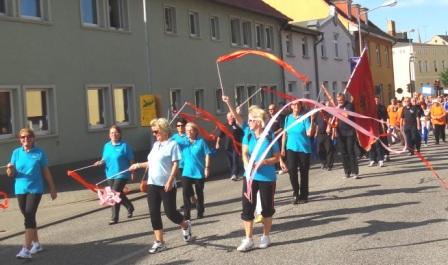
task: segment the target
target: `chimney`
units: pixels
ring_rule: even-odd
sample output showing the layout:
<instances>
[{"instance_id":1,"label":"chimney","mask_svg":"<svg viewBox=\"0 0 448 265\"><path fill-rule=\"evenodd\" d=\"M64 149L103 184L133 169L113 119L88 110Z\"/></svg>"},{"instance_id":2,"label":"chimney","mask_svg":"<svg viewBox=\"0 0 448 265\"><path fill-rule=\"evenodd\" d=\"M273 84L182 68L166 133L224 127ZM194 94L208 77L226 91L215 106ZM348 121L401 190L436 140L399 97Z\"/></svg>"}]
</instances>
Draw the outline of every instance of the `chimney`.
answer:
<instances>
[{"instance_id":1,"label":"chimney","mask_svg":"<svg viewBox=\"0 0 448 265\"><path fill-rule=\"evenodd\" d=\"M345 14L347 15L349 19L351 18L351 14L350 10L352 9L352 0L332 0L333 4Z\"/></svg>"},{"instance_id":2,"label":"chimney","mask_svg":"<svg viewBox=\"0 0 448 265\"><path fill-rule=\"evenodd\" d=\"M391 36L395 37L396 36L396 32L395 21L393 20L388 20L387 25L388 34Z\"/></svg>"},{"instance_id":3,"label":"chimney","mask_svg":"<svg viewBox=\"0 0 448 265\"><path fill-rule=\"evenodd\" d=\"M361 21L363 21L367 26L368 24L368 8L361 7L363 8L359 9L361 10L361 18L360 16Z\"/></svg>"},{"instance_id":4,"label":"chimney","mask_svg":"<svg viewBox=\"0 0 448 265\"><path fill-rule=\"evenodd\" d=\"M357 17L360 11L361 6L358 4L353 4L351 7L351 12L352 18L353 16L356 20L357 18Z\"/></svg>"}]
</instances>

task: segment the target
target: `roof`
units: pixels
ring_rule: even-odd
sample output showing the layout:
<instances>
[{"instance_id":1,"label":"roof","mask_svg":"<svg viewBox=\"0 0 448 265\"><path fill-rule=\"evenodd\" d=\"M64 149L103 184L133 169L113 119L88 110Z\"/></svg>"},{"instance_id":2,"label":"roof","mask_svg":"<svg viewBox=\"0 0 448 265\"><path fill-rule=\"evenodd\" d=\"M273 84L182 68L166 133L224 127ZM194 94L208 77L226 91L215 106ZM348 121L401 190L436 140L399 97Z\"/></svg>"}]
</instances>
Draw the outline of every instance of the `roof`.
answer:
<instances>
[{"instance_id":1,"label":"roof","mask_svg":"<svg viewBox=\"0 0 448 265\"><path fill-rule=\"evenodd\" d=\"M444 41L448 42L448 35L435 35L437 36L444 40Z\"/></svg>"},{"instance_id":2,"label":"roof","mask_svg":"<svg viewBox=\"0 0 448 265\"><path fill-rule=\"evenodd\" d=\"M261 0L209 0L209 1L238 8L244 10L256 13L274 18L287 22L288 21L292 21L292 19L288 17L268 4Z\"/></svg>"}]
</instances>

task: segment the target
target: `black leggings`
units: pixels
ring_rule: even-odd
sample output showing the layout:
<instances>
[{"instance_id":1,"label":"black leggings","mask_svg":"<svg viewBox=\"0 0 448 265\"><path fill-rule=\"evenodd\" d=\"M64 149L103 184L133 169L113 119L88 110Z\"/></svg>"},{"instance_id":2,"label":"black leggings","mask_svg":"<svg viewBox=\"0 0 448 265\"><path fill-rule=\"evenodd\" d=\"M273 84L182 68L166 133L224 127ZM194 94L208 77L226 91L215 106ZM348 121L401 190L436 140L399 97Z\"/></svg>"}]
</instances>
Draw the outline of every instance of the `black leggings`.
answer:
<instances>
[{"instance_id":1,"label":"black leggings","mask_svg":"<svg viewBox=\"0 0 448 265\"><path fill-rule=\"evenodd\" d=\"M150 214L151 222L153 230L159 230L163 229L161 214L161 204L163 201L163 204L166 216L173 222L177 224L181 224L184 219L183 215L177 210L176 205L176 199L177 189L175 188L171 189L168 193L164 191L164 187L160 186L152 185L148 185L148 191L147 200Z\"/></svg>"},{"instance_id":2,"label":"black leggings","mask_svg":"<svg viewBox=\"0 0 448 265\"><path fill-rule=\"evenodd\" d=\"M263 217L271 217L275 214L274 201L274 197L276 186L276 182L266 182L253 180L252 185L252 203L248 200L244 194L247 190L247 181L243 179L243 185L242 206L243 210L240 218L244 221L251 221L255 218L254 214L257 202L257 192L260 191L260 197L262 209L261 213Z\"/></svg>"},{"instance_id":3,"label":"black leggings","mask_svg":"<svg viewBox=\"0 0 448 265\"><path fill-rule=\"evenodd\" d=\"M298 152L287 150L287 165L294 196L303 199L308 199L309 191L309 178L310 160L311 154L306 153L302 152ZM299 182L298 167L300 171L300 185Z\"/></svg>"},{"instance_id":4,"label":"black leggings","mask_svg":"<svg viewBox=\"0 0 448 265\"><path fill-rule=\"evenodd\" d=\"M19 207L25 219L24 224L26 229L35 229L36 227L36 213L40 202L42 197L42 194L19 194L16 196L19 204Z\"/></svg>"},{"instance_id":5,"label":"black leggings","mask_svg":"<svg viewBox=\"0 0 448 265\"><path fill-rule=\"evenodd\" d=\"M126 209L127 209L129 213L134 211L134 207L132 203L129 200L123 190L128 181L127 179L109 179L108 182L112 190L113 190L120 193L121 202L116 204L111 207L112 211L112 220L118 221L119 217L120 205L124 205Z\"/></svg>"},{"instance_id":6,"label":"black leggings","mask_svg":"<svg viewBox=\"0 0 448 265\"><path fill-rule=\"evenodd\" d=\"M204 212L204 179L196 179L187 177L183 176L185 177L182 177L182 181L184 208L184 213L185 219L190 220L191 218L191 202L190 197L191 199L192 194L194 194L193 187L193 183L195 187L195 191L197 195L197 201L196 205L198 215L199 214L203 214Z\"/></svg>"}]
</instances>

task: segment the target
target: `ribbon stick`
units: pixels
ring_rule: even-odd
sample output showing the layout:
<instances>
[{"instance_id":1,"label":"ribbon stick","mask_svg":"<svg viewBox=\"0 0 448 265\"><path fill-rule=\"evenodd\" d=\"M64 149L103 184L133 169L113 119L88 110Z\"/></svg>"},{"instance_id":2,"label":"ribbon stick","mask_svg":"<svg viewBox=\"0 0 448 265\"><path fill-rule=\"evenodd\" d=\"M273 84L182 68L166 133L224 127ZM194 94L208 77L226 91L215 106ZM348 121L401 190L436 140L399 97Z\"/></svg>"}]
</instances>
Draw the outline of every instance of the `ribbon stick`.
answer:
<instances>
[{"instance_id":1,"label":"ribbon stick","mask_svg":"<svg viewBox=\"0 0 448 265\"><path fill-rule=\"evenodd\" d=\"M241 108L243 106L252 98L257 94L264 88L262 87L260 88L249 97L243 102L238 106L235 108Z\"/></svg>"},{"instance_id":2,"label":"ribbon stick","mask_svg":"<svg viewBox=\"0 0 448 265\"><path fill-rule=\"evenodd\" d=\"M9 199L7 193L0 191L0 196L3 197L3 201L0 205L0 209L7 209L9 206Z\"/></svg>"},{"instance_id":3,"label":"ribbon stick","mask_svg":"<svg viewBox=\"0 0 448 265\"><path fill-rule=\"evenodd\" d=\"M78 172L76 171L80 171L93 167L97 167L95 166L97 165L93 164L88 166L82 167L71 171Z\"/></svg>"},{"instance_id":4,"label":"ribbon stick","mask_svg":"<svg viewBox=\"0 0 448 265\"><path fill-rule=\"evenodd\" d=\"M102 183L110 179L114 179L113 178L129 171L129 169L125 169L127 170L124 170L113 175L95 184L97 186Z\"/></svg>"},{"instance_id":5,"label":"ribbon stick","mask_svg":"<svg viewBox=\"0 0 448 265\"><path fill-rule=\"evenodd\" d=\"M3 166L0 166L0 169L2 169L7 167L7 165Z\"/></svg>"},{"instance_id":6,"label":"ribbon stick","mask_svg":"<svg viewBox=\"0 0 448 265\"><path fill-rule=\"evenodd\" d=\"M218 75L221 91L222 92L221 95L224 96L225 96L223 85L222 79L219 66L219 63L218 62L216 63Z\"/></svg>"},{"instance_id":7,"label":"ribbon stick","mask_svg":"<svg viewBox=\"0 0 448 265\"><path fill-rule=\"evenodd\" d=\"M173 117L169 123L170 126L172 123L183 109L186 105L187 103L186 101L178 111L176 111L176 113Z\"/></svg>"}]
</instances>

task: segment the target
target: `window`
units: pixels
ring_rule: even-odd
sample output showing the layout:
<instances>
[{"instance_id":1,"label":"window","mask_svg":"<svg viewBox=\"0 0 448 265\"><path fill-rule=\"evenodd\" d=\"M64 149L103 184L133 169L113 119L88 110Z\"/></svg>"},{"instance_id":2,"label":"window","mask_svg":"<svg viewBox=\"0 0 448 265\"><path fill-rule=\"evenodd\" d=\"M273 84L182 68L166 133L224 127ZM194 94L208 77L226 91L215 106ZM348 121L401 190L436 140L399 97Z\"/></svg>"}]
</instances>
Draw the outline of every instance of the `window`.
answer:
<instances>
[{"instance_id":1,"label":"window","mask_svg":"<svg viewBox=\"0 0 448 265\"><path fill-rule=\"evenodd\" d=\"M85 24L97 25L98 23L98 17L97 4L98 6L97 0L82 0L81 3L82 18L82 22Z\"/></svg>"},{"instance_id":2,"label":"window","mask_svg":"<svg viewBox=\"0 0 448 265\"><path fill-rule=\"evenodd\" d=\"M422 61L418 61L419 72L422 73Z\"/></svg>"},{"instance_id":3,"label":"window","mask_svg":"<svg viewBox=\"0 0 448 265\"><path fill-rule=\"evenodd\" d=\"M224 113L224 108L222 98L222 89L218 88L220 89L216 89L215 95L216 97L216 112L219 113Z\"/></svg>"},{"instance_id":4,"label":"window","mask_svg":"<svg viewBox=\"0 0 448 265\"><path fill-rule=\"evenodd\" d=\"M177 111L181 106L181 90L179 89L172 89L170 92L170 106L172 111Z\"/></svg>"},{"instance_id":5,"label":"window","mask_svg":"<svg viewBox=\"0 0 448 265\"><path fill-rule=\"evenodd\" d=\"M278 100L276 90L277 92L277 87L275 86L271 86L272 93L270 93L270 102L268 103L273 104L277 104Z\"/></svg>"},{"instance_id":6,"label":"window","mask_svg":"<svg viewBox=\"0 0 448 265\"><path fill-rule=\"evenodd\" d=\"M387 67L390 67L391 66L390 61L389 49L386 47L385 48L385 58Z\"/></svg>"},{"instance_id":7,"label":"window","mask_svg":"<svg viewBox=\"0 0 448 265\"><path fill-rule=\"evenodd\" d=\"M294 91L298 90L297 89L297 82L295 81L288 81L287 88L287 92L291 94L295 92Z\"/></svg>"},{"instance_id":8,"label":"window","mask_svg":"<svg viewBox=\"0 0 448 265\"><path fill-rule=\"evenodd\" d=\"M199 23L199 15L197 12L191 11L189 13L189 22L190 36L194 37L198 37L200 36Z\"/></svg>"},{"instance_id":9,"label":"window","mask_svg":"<svg viewBox=\"0 0 448 265\"><path fill-rule=\"evenodd\" d=\"M248 98L250 97L249 101L248 102L248 106L256 105L257 103L257 99L256 95L254 95L257 91L257 90L256 86L252 85L248 86L247 87L247 92Z\"/></svg>"},{"instance_id":10,"label":"window","mask_svg":"<svg viewBox=\"0 0 448 265\"><path fill-rule=\"evenodd\" d=\"M347 59L350 59L352 57L352 53L351 44L349 43L347 43Z\"/></svg>"},{"instance_id":11,"label":"window","mask_svg":"<svg viewBox=\"0 0 448 265\"><path fill-rule=\"evenodd\" d=\"M175 7L167 6L165 6L164 9L164 29L166 33L176 33L176 12Z\"/></svg>"},{"instance_id":12,"label":"window","mask_svg":"<svg viewBox=\"0 0 448 265\"><path fill-rule=\"evenodd\" d=\"M323 58L327 58L326 52L326 48L324 40L322 40L322 43L320 47L321 49L321 57Z\"/></svg>"},{"instance_id":13,"label":"window","mask_svg":"<svg viewBox=\"0 0 448 265\"><path fill-rule=\"evenodd\" d=\"M40 18L42 17L41 12L41 1L39 0L20 0L20 16L28 18Z\"/></svg>"},{"instance_id":14,"label":"window","mask_svg":"<svg viewBox=\"0 0 448 265\"><path fill-rule=\"evenodd\" d=\"M328 91L329 89L328 83L329 85L328 81L323 81L323 85Z\"/></svg>"},{"instance_id":15,"label":"window","mask_svg":"<svg viewBox=\"0 0 448 265\"><path fill-rule=\"evenodd\" d=\"M255 40L256 48L260 48L259 49L263 48L263 28L261 24L255 24Z\"/></svg>"},{"instance_id":16,"label":"window","mask_svg":"<svg viewBox=\"0 0 448 265\"><path fill-rule=\"evenodd\" d=\"M306 83L306 84L304 88L304 95L303 93L304 98L309 98L307 99L311 98L311 90L312 84L313 83L310 82Z\"/></svg>"},{"instance_id":17,"label":"window","mask_svg":"<svg viewBox=\"0 0 448 265\"><path fill-rule=\"evenodd\" d=\"M13 133L13 126L12 122L14 117L13 116L13 107L12 105L13 101L12 92L8 90L4 90L0 89L0 139L6 136L11 136Z\"/></svg>"},{"instance_id":18,"label":"window","mask_svg":"<svg viewBox=\"0 0 448 265\"><path fill-rule=\"evenodd\" d=\"M438 71L437 66L437 61L433 61L434 71L437 72Z\"/></svg>"},{"instance_id":19,"label":"window","mask_svg":"<svg viewBox=\"0 0 448 265\"><path fill-rule=\"evenodd\" d=\"M49 99L48 90L44 89L27 89L25 92L26 117L29 127L33 129L37 134L48 133L49 131L49 119L48 115L49 111L49 105L48 107Z\"/></svg>"},{"instance_id":20,"label":"window","mask_svg":"<svg viewBox=\"0 0 448 265\"><path fill-rule=\"evenodd\" d=\"M126 24L127 12L126 5L126 1L124 0L108 0L108 4L109 10L108 8L109 20L109 25L111 28L120 29L124 29L127 27Z\"/></svg>"},{"instance_id":21,"label":"window","mask_svg":"<svg viewBox=\"0 0 448 265\"><path fill-rule=\"evenodd\" d=\"M445 62L443 59L441 63L442 68L443 72L446 68Z\"/></svg>"},{"instance_id":22,"label":"window","mask_svg":"<svg viewBox=\"0 0 448 265\"><path fill-rule=\"evenodd\" d=\"M424 71L427 72L428 72L428 62L426 61L424 61Z\"/></svg>"},{"instance_id":23,"label":"window","mask_svg":"<svg viewBox=\"0 0 448 265\"><path fill-rule=\"evenodd\" d=\"M380 46L377 44L375 48L376 62L376 64L380 66L381 64L381 59Z\"/></svg>"},{"instance_id":24,"label":"window","mask_svg":"<svg viewBox=\"0 0 448 265\"><path fill-rule=\"evenodd\" d=\"M119 124L130 124L132 121L131 116L132 118L131 107L130 101L131 103L132 88L130 87L114 87L113 91L114 105L114 115L115 119L114 123Z\"/></svg>"},{"instance_id":25,"label":"window","mask_svg":"<svg viewBox=\"0 0 448 265\"><path fill-rule=\"evenodd\" d=\"M241 43L241 39L240 24L240 20L236 18L232 18L230 22L231 26L231 44L234 45L240 45Z\"/></svg>"},{"instance_id":26,"label":"window","mask_svg":"<svg viewBox=\"0 0 448 265\"><path fill-rule=\"evenodd\" d=\"M287 55L291 55L295 54L293 52L293 46L292 35L291 33L287 33L285 36L285 41L286 51Z\"/></svg>"},{"instance_id":27,"label":"window","mask_svg":"<svg viewBox=\"0 0 448 265\"><path fill-rule=\"evenodd\" d=\"M210 17L210 29L211 39L214 40L218 40L220 39L219 22L219 18L215 16L211 16L213 17Z\"/></svg>"},{"instance_id":28,"label":"window","mask_svg":"<svg viewBox=\"0 0 448 265\"><path fill-rule=\"evenodd\" d=\"M338 42L339 34L337 33L335 33L333 37L334 46L335 58L340 58L339 53L339 46Z\"/></svg>"},{"instance_id":29,"label":"window","mask_svg":"<svg viewBox=\"0 0 448 265\"><path fill-rule=\"evenodd\" d=\"M99 87L95 88L93 87L87 89L87 95L88 117L88 125L90 129L95 129L102 128L106 127L106 110L105 106L106 102L106 92L107 88L103 87Z\"/></svg>"},{"instance_id":30,"label":"window","mask_svg":"<svg viewBox=\"0 0 448 265\"><path fill-rule=\"evenodd\" d=\"M235 89L235 105L238 106L244 101L245 97L245 87L243 86L237 86Z\"/></svg>"},{"instance_id":31,"label":"window","mask_svg":"<svg viewBox=\"0 0 448 265\"><path fill-rule=\"evenodd\" d=\"M194 104L199 107L202 108L204 108L204 90L202 89L196 89L194 92Z\"/></svg>"},{"instance_id":32,"label":"window","mask_svg":"<svg viewBox=\"0 0 448 265\"><path fill-rule=\"evenodd\" d=\"M242 23L243 35L243 46L246 47L251 47L252 45L252 34L251 30L252 25L251 22L247 21L245 21Z\"/></svg>"},{"instance_id":33,"label":"window","mask_svg":"<svg viewBox=\"0 0 448 265\"><path fill-rule=\"evenodd\" d=\"M264 109L268 107L268 101L267 103L268 96L268 92L267 92L263 89L262 89L260 93L260 107ZM267 88L268 87L264 87L262 88Z\"/></svg>"},{"instance_id":34,"label":"window","mask_svg":"<svg viewBox=\"0 0 448 265\"><path fill-rule=\"evenodd\" d=\"M265 33L266 40L265 38L266 49L268 49L273 50L274 46L274 34L273 27L271 26L266 26L265 29Z\"/></svg>"},{"instance_id":35,"label":"window","mask_svg":"<svg viewBox=\"0 0 448 265\"><path fill-rule=\"evenodd\" d=\"M302 56L305 57L309 57L308 44L308 42L307 37L303 37L302 40Z\"/></svg>"},{"instance_id":36,"label":"window","mask_svg":"<svg viewBox=\"0 0 448 265\"><path fill-rule=\"evenodd\" d=\"M5 15L6 13L6 0L0 0L0 15Z\"/></svg>"},{"instance_id":37,"label":"window","mask_svg":"<svg viewBox=\"0 0 448 265\"><path fill-rule=\"evenodd\" d=\"M336 99L336 96L338 92L337 82L335 81L333 81L332 84L333 95L333 99Z\"/></svg>"}]
</instances>

